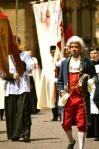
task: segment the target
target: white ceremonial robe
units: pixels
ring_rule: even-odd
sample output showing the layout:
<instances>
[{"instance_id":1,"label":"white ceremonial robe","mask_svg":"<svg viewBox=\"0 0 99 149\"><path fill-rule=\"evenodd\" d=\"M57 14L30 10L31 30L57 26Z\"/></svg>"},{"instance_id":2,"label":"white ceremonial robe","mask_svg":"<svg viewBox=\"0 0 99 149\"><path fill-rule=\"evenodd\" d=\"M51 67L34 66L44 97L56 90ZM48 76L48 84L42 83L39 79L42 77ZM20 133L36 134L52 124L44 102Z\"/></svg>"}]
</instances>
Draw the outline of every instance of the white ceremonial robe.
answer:
<instances>
[{"instance_id":1,"label":"white ceremonial robe","mask_svg":"<svg viewBox=\"0 0 99 149\"><path fill-rule=\"evenodd\" d=\"M32 71L33 60L32 59L29 55L27 51L22 51L24 52L20 53L21 60L25 62L26 64L26 71L22 74L24 75L20 76L19 80L13 81L15 82L5 81L5 96L9 96L10 94L14 94L16 95L21 94L25 92L30 92L30 85L29 72ZM10 73L14 74L16 71L14 64L13 64L11 56L9 56L9 65Z\"/></svg>"},{"instance_id":2,"label":"white ceremonial robe","mask_svg":"<svg viewBox=\"0 0 99 149\"><path fill-rule=\"evenodd\" d=\"M4 109L4 79L3 81L0 77L0 109Z\"/></svg>"}]
</instances>

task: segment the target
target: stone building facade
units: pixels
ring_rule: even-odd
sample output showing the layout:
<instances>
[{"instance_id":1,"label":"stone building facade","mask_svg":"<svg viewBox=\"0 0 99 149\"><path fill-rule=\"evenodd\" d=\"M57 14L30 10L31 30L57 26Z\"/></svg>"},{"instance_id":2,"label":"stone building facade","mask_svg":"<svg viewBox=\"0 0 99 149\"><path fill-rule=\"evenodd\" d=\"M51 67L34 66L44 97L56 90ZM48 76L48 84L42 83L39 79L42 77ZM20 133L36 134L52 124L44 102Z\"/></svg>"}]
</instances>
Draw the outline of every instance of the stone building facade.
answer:
<instances>
[{"instance_id":1,"label":"stone building facade","mask_svg":"<svg viewBox=\"0 0 99 149\"><path fill-rule=\"evenodd\" d=\"M96 0L65 0L64 3L65 7L64 12L65 16L64 20L68 20L69 23L71 23L73 28L74 34L76 34L80 36L84 39L86 43L92 45L90 44L94 44L94 41L96 37L96 24L95 17L96 9L97 5Z\"/></svg>"},{"instance_id":2,"label":"stone building facade","mask_svg":"<svg viewBox=\"0 0 99 149\"><path fill-rule=\"evenodd\" d=\"M30 3L31 1L35 1L34 0L0 0L3 3L5 12L6 12L9 18L10 23L12 28L13 33L16 34L21 37L23 48L24 46L26 50L31 50L33 51L33 55L37 57L39 61L40 65L41 64L39 48L38 43L38 41L36 29L34 16L32 8L32 6ZM94 40L96 37L96 25L95 16L96 8L99 2L98 0L63 0L64 4L63 16L64 22L64 27L66 28L68 23L71 23L73 30L74 34L76 34L80 36L85 40L87 44L94 44ZM16 9L16 1L18 2L18 8L16 12ZM49 1L47 0L42 0L45 1Z\"/></svg>"},{"instance_id":3,"label":"stone building facade","mask_svg":"<svg viewBox=\"0 0 99 149\"><path fill-rule=\"evenodd\" d=\"M41 63L39 49L37 36L35 22L34 16L32 8L32 5L30 4L30 0L0 0L3 4L4 10L8 16L12 30L14 35L17 34L21 39L22 48L28 50L32 50L33 52L33 56L37 57L39 61L39 63ZM18 3L15 2L18 1Z\"/></svg>"}]
</instances>

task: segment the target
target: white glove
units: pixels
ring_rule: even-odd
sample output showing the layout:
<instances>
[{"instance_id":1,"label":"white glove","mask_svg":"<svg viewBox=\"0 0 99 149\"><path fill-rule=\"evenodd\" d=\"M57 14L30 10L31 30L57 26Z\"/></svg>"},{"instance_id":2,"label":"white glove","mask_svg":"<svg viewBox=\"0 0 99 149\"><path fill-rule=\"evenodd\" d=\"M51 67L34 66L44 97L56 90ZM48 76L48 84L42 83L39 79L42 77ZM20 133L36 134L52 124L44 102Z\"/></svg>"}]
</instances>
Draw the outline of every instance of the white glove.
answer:
<instances>
[{"instance_id":1,"label":"white glove","mask_svg":"<svg viewBox=\"0 0 99 149\"><path fill-rule=\"evenodd\" d=\"M64 107L67 102L70 95L67 93L66 93L62 96L60 96L60 97L58 105L62 107Z\"/></svg>"},{"instance_id":2,"label":"white glove","mask_svg":"<svg viewBox=\"0 0 99 149\"><path fill-rule=\"evenodd\" d=\"M87 83L88 83L88 91L91 92L95 87L95 82L94 78L90 79L89 79Z\"/></svg>"}]
</instances>

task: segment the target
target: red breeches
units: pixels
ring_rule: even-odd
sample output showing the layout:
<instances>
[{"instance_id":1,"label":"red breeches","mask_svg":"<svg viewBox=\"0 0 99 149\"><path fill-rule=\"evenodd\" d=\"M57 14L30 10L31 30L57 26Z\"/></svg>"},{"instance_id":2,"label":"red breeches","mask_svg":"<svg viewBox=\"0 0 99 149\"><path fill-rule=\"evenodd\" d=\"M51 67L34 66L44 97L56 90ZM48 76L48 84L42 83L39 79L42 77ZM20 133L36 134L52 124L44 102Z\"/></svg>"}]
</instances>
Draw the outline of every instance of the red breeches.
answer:
<instances>
[{"instance_id":1,"label":"red breeches","mask_svg":"<svg viewBox=\"0 0 99 149\"><path fill-rule=\"evenodd\" d=\"M73 119L75 118L77 127L79 131L85 132L86 130L86 122L85 113L85 109L84 102L82 96L75 93L75 96L74 94L70 96L70 97L65 107L64 108L64 116L63 123L62 125L64 130L67 131L71 129L73 123Z\"/></svg>"}]
</instances>

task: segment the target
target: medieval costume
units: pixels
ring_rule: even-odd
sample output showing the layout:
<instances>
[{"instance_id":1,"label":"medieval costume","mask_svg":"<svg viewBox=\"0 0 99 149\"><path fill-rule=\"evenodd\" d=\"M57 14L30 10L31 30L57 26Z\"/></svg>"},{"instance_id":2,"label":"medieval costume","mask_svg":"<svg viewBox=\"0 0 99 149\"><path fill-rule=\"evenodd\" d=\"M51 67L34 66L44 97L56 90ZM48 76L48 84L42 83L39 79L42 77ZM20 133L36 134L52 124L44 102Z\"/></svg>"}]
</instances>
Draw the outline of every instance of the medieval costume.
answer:
<instances>
[{"instance_id":1,"label":"medieval costume","mask_svg":"<svg viewBox=\"0 0 99 149\"><path fill-rule=\"evenodd\" d=\"M23 141L28 142L26 141L30 141L30 137L31 121L31 110L30 97L29 99L30 93L30 82L28 73L32 70L33 61L32 60L28 53L29 52L24 51L20 53L21 60L24 61L24 71L23 75L20 76L18 80L14 80L13 77L13 76L16 71L15 67L12 60L11 56L9 56L9 64L10 74L12 75L12 79L11 76L9 80L9 78L7 79L6 77L5 86L5 114L6 118L7 134L8 139L11 139L12 141L16 141L20 139L21 138L23 138Z\"/></svg>"},{"instance_id":2,"label":"medieval costume","mask_svg":"<svg viewBox=\"0 0 99 149\"><path fill-rule=\"evenodd\" d=\"M96 73L95 74L95 69L93 64L89 59L85 58L82 57L80 53L81 53L81 49L85 48L84 47L84 44L82 39L77 36L74 36L70 38L67 43L69 46L71 52L71 56L70 58L66 58L61 64L59 76L58 80L58 84L57 84L59 92L62 97L64 89L66 93L69 93L69 96L67 102L64 107L64 115L62 127L66 133L70 143L67 148L68 149L73 149L75 142L75 140L72 135L72 126L73 122L75 122L77 126L78 130L79 148L79 149L83 149L84 145L84 141L86 129L86 126L90 124L90 95L88 91L87 84L88 77L93 77Z\"/></svg>"}]
</instances>

